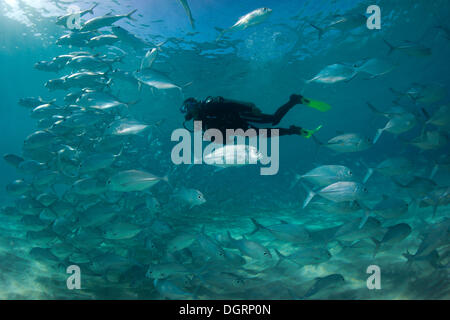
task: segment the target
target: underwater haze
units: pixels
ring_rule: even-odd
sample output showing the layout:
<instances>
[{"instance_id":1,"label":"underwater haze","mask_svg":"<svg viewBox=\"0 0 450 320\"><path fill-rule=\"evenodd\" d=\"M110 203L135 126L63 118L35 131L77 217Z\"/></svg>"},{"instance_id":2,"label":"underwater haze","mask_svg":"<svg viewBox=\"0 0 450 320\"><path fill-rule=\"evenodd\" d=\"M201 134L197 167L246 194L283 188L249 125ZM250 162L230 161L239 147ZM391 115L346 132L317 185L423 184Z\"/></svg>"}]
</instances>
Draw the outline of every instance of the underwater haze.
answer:
<instances>
[{"instance_id":1,"label":"underwater haze","mask_svg":"<svg viewBox=\"0 0 450 320\"><path fill-rule=\"evenodd\" d=\"M0 0L1 137L0 186L0 299L449 299L450 199L450 22L450 3L446 0L350 0L257 0L241 1L207 0L107 0L87 1L51 0ZM265 114L272 114L294 94L305 96L275 127L288 129L291 125L317 131L279 136L279 159L273 157L278 148L271 147L276 174L261 175L262 163L242 165L177 164L173 156L175 130L194 127L179 110L186 98L201 100L211 96L253 103ZM237 149L250 159L252 148ZM367 12L370 5L381 10Z\"/></svg>"}]
</instances>

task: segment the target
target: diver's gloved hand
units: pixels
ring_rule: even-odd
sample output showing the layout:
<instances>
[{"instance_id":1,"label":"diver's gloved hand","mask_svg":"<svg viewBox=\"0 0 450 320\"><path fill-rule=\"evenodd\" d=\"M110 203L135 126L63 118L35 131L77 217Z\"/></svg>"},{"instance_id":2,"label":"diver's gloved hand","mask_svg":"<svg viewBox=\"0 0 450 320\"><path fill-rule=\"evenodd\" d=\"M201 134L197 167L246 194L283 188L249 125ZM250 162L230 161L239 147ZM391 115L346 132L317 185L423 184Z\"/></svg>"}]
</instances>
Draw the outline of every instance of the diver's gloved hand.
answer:
<instances>
[{"instance_id":1,"label":"diver's gloved hand","mask_svg":"<svg viewBox=\"0 0 450 320\"><path fill-rule=\"evenodd\" d=\"M290 102L296 103L297 104L301 104L303 100L303 96L298 94L292 94L290 97Z\"/></svg>"}]
</instances>

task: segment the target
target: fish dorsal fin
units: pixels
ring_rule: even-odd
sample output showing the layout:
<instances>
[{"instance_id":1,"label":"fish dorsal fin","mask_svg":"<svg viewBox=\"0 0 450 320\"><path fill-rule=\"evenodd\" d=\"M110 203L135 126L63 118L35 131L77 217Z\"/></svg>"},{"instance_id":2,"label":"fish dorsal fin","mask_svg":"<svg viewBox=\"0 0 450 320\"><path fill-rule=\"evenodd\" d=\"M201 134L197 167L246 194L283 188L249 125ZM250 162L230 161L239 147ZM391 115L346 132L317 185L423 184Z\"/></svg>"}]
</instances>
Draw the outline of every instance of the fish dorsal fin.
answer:
<instances>
[{"instance_id":1,"label":"fish dorsal fin","mask_svg":"<svg viewBox=\"0 0 450 320\"><path fill-rule=\"evenodd\" d=\"M279 220L281 223L282 224L289 224L287 221L279 219Z\"/></svg>"},{"instance_id":2,"label":"fish dorsal fin","mask_svg":"<svg viewBox=\"0 0 450 320\"><path fill-rule=\"evenodd\" d=\"M108 16L112 15L113 11L112 10L106 14L104 15L107 16Z\"/></svg>"}]
</instances>

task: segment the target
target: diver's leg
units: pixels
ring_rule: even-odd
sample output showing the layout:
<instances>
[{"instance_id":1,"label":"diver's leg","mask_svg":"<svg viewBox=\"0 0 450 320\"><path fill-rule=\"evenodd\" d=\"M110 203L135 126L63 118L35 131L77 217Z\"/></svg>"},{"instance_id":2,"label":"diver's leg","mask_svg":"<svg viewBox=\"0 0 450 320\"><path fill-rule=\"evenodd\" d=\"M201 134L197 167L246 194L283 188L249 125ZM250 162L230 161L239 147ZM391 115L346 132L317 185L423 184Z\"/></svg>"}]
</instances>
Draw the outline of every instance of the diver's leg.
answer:
<instances>
[{"instance_id":1,"label":"diver's leg","mask_svg":"<svg viewBox=\"0 0 450 320\"><path fill-rule=\"evenodd\" d=\"M300 127L294 126L293 125L288 128L263 128L267 130L267 136L269 139L272 135L272 129L277 129L278 131L278 136L291 135L304 135L305 131Z\"/></svg>"},{"instance_id":2,"label":"diver's leg","mask_svg":"<svg viewBox=\"0 0 450 320\"><path fill-rule=\"evenodd\" d=\"M274 125L278 124L287 112L293 107L298 104L302 103L303 96L294 94L290 96L289 101L285 104L278 108L274 114L266 114L254 112L249 114L242 115L242 118L250 122L259 123L270 123Z\"/></svg>"},{"instance_id":3,"label":"diver's leg","mask_svg":"<svg viewBox=\"0 0 450 320\"><path fill-rule=\"evenodd\" d=\"M258 123L272 123L274 120L274 115L268 114L259 113L257 114L246 114L241 116L241 118L242 118L249 122Z\"/></svg>"},{"instance_id":4,"label":"diver's leg","mask_svg":"<svg viewBox=\"0 0 450 320\"><path fill-rule=\"evenodd\" d=\"M298 104L301 104L302 102L303 97L300 95L292 94L288 102L277 109L277 111L273 114L273 118L272 125L274 125L278 124L288 111Z\"/></svg>"}]
</instances>

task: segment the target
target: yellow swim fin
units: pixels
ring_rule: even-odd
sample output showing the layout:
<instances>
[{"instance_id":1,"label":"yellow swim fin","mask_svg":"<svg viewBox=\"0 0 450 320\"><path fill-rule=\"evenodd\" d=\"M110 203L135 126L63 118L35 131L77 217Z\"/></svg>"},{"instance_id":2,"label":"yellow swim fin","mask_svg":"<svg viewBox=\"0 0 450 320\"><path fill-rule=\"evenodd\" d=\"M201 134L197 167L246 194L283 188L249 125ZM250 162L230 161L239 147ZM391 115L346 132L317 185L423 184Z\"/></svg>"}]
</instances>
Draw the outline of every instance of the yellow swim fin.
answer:
<instances>
[{"instance_id":1,"label":"yellow swim fin","mask_svg":"<svg viewBox=\"0 0 450 320\"><path fill-rule=\"evenodd\" d=\"M310 107L318 110L322 112L325 112L331 109L331 106L328 104L324 102L310 99L308 98L303 98L302 103Z\"/></svg>"},{"instance_id":2,"label":"yellow swim fin","mask_svg":"<svg viewBox=\"0 0 450 320\"><path fill-rule=\"evenodd\" d=\"M322 125L320 125L315 129L311 130L303 129L303 133L302 135L306 138L311 138L313 135L314 134L322 128Z\"/></svg>"}]
</instances>

